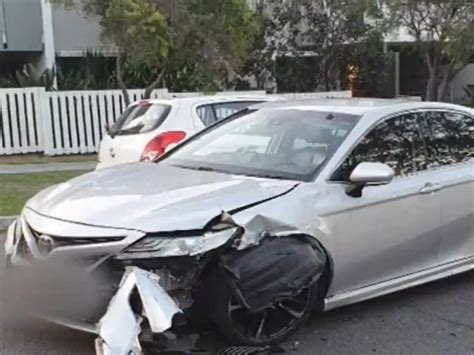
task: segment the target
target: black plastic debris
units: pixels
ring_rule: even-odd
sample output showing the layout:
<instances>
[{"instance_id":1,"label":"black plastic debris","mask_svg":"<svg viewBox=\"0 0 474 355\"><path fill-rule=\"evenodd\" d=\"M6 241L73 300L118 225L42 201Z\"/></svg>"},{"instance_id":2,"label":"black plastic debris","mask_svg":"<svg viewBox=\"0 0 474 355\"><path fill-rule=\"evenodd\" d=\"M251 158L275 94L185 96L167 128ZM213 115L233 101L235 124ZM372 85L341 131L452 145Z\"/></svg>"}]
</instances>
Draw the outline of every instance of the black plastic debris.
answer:
<instances>
[{"instance_id":1,"label":"black plastic debris","mask_svg":"<svg viewBox=\"0 0 474 355\"><path fill-rule=\"evenodd\" d=\"M280 301L293 297L318 280L325 270L327 258L323 249L316 243L311 243L306 238L293 237L267 238L258 246L244 251L235 251L221 257L221 266L228 276L228 280L236 296L244 306L256 312L267 308Z\"/></svg>"}]
</instances>

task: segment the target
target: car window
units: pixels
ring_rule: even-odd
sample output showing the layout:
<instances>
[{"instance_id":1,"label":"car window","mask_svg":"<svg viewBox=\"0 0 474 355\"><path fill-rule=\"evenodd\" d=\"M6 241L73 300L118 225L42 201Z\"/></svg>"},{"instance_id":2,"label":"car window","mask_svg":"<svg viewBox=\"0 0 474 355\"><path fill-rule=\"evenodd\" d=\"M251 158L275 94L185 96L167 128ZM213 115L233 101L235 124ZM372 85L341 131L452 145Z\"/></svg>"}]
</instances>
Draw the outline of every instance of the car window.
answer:
<instances>
[{"instance_id":1,"label":"car window","mask_svg":"<svg viewBox=\"0 0 474 355\"><path fill-rule=\"evenodd\" d=\"M425 113L421 121L429 155L430 167L436 167L450 165L465 162L474 158L474 117L463 114L464 113L436 111L431 111Z\"/></svg>"},{"instance_id":2,"label":"car window","mask_svg":"<svg viewBox=\"0 0 474 355\"><path fill-rule=\"evenodd\" d=\"M197 113L200 118L206 127L207 127L232 115L237 112L250 106L254 104L261 103L261 101L242 101L238 102L228 102L212 104L204 105L197 107Z\"/></svg>"},{"instance_id":3,"label":"car window","mask_svg":"<svg viewBox=\"0 0 474 355\"><path fill-rule=\"evenodd\" d=\"M215 171L238 175L254 176L279 179L290 179L306 181L310 181L337 149L357 123L360 117L355 115L327 112L286 108L269 108L248 111L244 114L231 117L223 123L215 125L194 137L162 160L159 164L167 164L183 168Z\"/></svg>"},{"instance_id":4,"label":"car window","mask_svg":"<svg viewBox=\"0 0 474 355\"><path fill-rule=\"evenodd\" d=\"M144 102L143 103L132 105L127 109L112 127L108 133L112 135L125 135L146 133L159 127L165 120L171 110L171 106L162 104L155 104Z\"/></svg>"},{"instance_id":5,"label":"car window","mask_svg":"<svg viewBox=\"0 0 474 355\"><path fill-rule=\"evenodd\" d=\"M396 176L404 176L424 170L428 168L427 154L421 134L418 119L419 113L412 113L395 117L381 123L369 132L355 148L352 152L341 165L332 179L336 181L349 181L350 174L359 163L364 162L379 162L384 163L394 169Z\"/></svg>"}]
</instances>

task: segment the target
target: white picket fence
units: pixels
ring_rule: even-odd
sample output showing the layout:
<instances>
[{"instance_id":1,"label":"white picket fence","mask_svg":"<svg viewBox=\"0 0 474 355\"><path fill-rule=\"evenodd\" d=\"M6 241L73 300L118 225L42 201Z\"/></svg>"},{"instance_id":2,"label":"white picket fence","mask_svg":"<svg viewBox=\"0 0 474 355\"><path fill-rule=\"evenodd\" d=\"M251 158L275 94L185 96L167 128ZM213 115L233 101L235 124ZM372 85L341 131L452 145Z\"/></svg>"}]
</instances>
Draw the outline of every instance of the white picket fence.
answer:
<instances>
[{"instance_id":1,"label":"white picket fence","mask_svg":"<svg viewBox=\"0 0 474 355\"><path fill-rule=\"evenodd\" d=\"M32 153L43 153L49 155L61 155L94 153L98 151L99 144L105 133L106 127L112 125L120 116L125 109L122 93L118 90L96 91L75 91L47 92L41 88L28 88L24 89L0 89L0 155L8 155ZM348 90L338 92L291 94L278 95L291 99L306 98L346 98L352 96ZM165 89L153 91L152 98L164 98L200 96L204 93L170 93ZM131 101L140 100L143 96L143 90L129 90ZM252 92L232 92L218 93L215 95L266 94L260 91Z\"/></svg>"}]
</instances>

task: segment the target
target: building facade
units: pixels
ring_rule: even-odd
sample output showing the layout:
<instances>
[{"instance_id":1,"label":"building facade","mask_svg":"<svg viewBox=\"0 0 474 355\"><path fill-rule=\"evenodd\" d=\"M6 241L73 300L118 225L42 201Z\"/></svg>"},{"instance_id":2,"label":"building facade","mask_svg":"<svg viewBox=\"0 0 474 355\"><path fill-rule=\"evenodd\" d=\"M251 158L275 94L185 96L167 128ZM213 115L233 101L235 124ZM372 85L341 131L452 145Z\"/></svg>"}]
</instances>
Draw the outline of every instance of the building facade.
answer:
<instances>
[{"instance_id":1,"label":"building facade","mask_svg":"<svg viewBox=\"0 0 474 355\"><path fill-rule=\"evenodd\" d=\"M101 38L101 30L98 19L91 17L86 17L78 10L69 10L57 6L53 6L46 0L0 0L0 75L17 71L27 64L32 64L37 74L42 74L44 70L54 68L56 64L82 57L87 52L101 53L105 56L115 57L114 47L104 42ZM398 95L417 95L419 90L417 82L421 82L425 80L422 62L418 61L414 58L402 57L396 55L394 73L394 92ZM474 64L470 64L460 72L451 82L448 99L459 102L465 94L465 88L474 88ZM385 38L388 47L392 47L395 51L414 40L403 28ZM323 11L331 11L331 0L280 0L290 2L296 5L306 3L310 1L317 1ZM270 4L269 0L247 0L251 9L255 11L260 5Z\"/></svg>"},{"instance_id":2,"label":"building facade","mask_svg":"<svg viewBox=\"0 0 474 355\"><path fill-rule=\"evenodd\" d=\"M84 17L79 11L52 6L47 0L0 0L0 74L16 70L27 64L32 64L36 69L37 73L41 73L46 69L52 69L56 62L61 59L82 57L87 51L103 53L105 55L114 55L113 47L104 43L101 38L101 30L97 19Z\"/></svg>"}]
</instances>

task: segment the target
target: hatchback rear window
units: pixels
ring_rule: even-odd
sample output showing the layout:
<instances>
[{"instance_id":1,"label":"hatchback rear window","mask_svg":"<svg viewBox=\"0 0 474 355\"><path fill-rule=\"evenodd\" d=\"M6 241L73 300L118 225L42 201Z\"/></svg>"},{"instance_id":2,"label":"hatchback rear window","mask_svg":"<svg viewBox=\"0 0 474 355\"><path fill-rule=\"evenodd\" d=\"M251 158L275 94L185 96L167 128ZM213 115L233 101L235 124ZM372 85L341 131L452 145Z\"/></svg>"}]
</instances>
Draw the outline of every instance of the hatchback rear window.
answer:
<instances>
[{"instance_id":1,"label":"hatchback rear window","mask_svg":"<svg viewBox=\"0 0 474 355\"><path fill-rule=\"evenodd\" d=\"M110 135L127 135L147 133L159 127L165 120L171 110L171 106L163 104L154 104L146 102L130 106L122 115L112 127L109 132Z\"/></svg>"},{"instance_id":2,"label":"hatchback rear window","mask_svg":"<svg viewBox=\"0 0 474 355\"><path fill-rule=\"evenodd\" d=\"M238 102L229 102L210 104L199 106L197 109L197 113L200 118L206 127L207 127L228 117L252 105L263 102L261 101L240 101Z\"/></svg>"}]
</instances>

